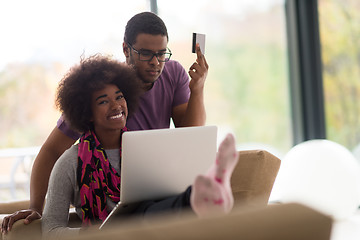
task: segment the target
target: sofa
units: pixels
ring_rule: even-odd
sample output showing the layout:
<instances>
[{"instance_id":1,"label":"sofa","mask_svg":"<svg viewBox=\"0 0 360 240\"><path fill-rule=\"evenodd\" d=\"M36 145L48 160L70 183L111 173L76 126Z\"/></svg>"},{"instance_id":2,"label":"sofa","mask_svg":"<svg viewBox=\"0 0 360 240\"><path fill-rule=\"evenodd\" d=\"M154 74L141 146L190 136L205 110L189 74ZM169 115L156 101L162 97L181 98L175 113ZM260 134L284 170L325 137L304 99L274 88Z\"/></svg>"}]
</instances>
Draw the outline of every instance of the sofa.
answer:
<instances>
[{"instance_id":1,"label":"sofa","mask_svg":"<svg viewBox=\"0 0 360 240\"><path fill-rule=\"evenodd\" d=\"M153 217L151 221L139 219L119 219L103 230L94 227L84 231L80 235L63 237L66 239L98 239L102 238L113 239L238 239L311 239L321 240L329 239L332 222L331 218L305 206L297 204L268 204L269 197L281 163L280 159L265 150L250 150L246 151L239 151L239 161L234 171L231 181L232 190L234 195L235 203L233 211L228 215L202 219L196 217L192 214L185 214L179 218L164 215ZM12 231L0 238L5 240L22 239L32 240L41 238L41 218L25 226L21 220L14 224ZM8 214L18 210L28 208L29 201L0 203L0 214ZM69 227L80 226L80 221L75 213L70 213Z\"/></svg>"}]
</instances>

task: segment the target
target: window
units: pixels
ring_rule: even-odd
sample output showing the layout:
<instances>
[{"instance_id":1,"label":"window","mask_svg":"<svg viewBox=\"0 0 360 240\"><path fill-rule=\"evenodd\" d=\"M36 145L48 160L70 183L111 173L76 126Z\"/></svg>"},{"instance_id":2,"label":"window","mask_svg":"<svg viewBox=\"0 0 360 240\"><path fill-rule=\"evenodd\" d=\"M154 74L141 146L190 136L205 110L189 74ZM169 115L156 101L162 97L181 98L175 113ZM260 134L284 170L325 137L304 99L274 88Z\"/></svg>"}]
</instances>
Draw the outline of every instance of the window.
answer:
<instances>
[{"instance_id":1,"label":"window","mask_svg":"<svg viewBox=\"0 0 360 240\"><path fill-rule=\"evenodd\" d=\"M193 31L206 34L206 45L205 56L210 67L205 87L205 104L207 112L207 124L219 126L219 140L228 132L235 133L239 149L246 149L259 148L266 149L276 155L281 156L287 152L292 146L292 135L287 64L287 52L285 23L284 2L277 0L253 1L233 1L229 0L219 1L193 1L187 0L175 2L163 0L158 0L158 7L159 15L166 23L169 34L169 46L173 53L172 59L178 60L187 70L195 60L195 54L191 54L191 40Z\"/></svg>"},{"instance_id":2,"label":"window","mask_svg":"<svg viewBox=\"0 0 360 240\"><path fill-rule=\"evenodd\" d=\"M319 19L323 69L323 78L325 105L326 125L327 138L343 145L350 150L354 150L356 154L360 150L358 146L360 142L360 84L359 80L360 76L359 59L360 50L359 45L360 33L359 28L360 12L360 5L358 1L352 0L339 1L333 0L319 0Z\"/></svg>"},{"instance_id":3,"label":"window","mask_svg":"<svg viewBox=\"0 0 360 240\"><path fill-rule=\"evenodd\" d=\"M115 0L100 1L92 0L68 0L58 1L36 0L5 0L0 2L1 51L0 67L0 149L23 148L21 152L31 151L29 156L33 157L33 151L38 150L37 146L42 145L46 138L54 127L60 114L55 110L54 103L55 90L59 81L72 65L79 62L81 55L88 56L99 52L113 55L117 58L125 60L122 51L123 34L126 23L134 14L145 10L149 11L149 1L145 0L121 1ZM0 186L12 186L25 182L23 178L24 174L20 174L23 164L14 159L9 158L12 154L7 150L0 153L0 159L2 167L0 171ZM9 195L9 191L14 188L0 188L0 201L7 201L12 195L16 198L28 198L28 186L22 186L21 190ZM10 175L16 177L9 183ZM13 168L18 165L18 169ZM11 175L13 171L17 173Z\"/></svg>"}]
</instances>

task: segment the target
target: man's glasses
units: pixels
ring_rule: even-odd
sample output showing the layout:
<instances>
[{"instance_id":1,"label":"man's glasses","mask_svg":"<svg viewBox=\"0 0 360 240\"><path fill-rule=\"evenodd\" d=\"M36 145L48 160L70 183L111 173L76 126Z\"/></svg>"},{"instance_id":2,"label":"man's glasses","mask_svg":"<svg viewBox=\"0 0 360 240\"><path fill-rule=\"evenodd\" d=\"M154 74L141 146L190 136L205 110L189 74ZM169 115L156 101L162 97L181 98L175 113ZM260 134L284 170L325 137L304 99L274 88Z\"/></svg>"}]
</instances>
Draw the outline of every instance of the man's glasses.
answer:
<instances>
[{"instance_id":1,"label":"man's glasses","mask_svg":"<svg viewBox=\"0 0 360 240\"><path fill-rule=\"evenodd\" d=\"M127 43L133 50L134 52L138 54L140 62L141 61L151 61L153 58L155 56L159 62L167 62L169 61L172 54L170 49L168 48L166 49L170 52L162 52L154 53L153 51L147 50L136 50L131 44Z\"/></svg>"}]
</instances>

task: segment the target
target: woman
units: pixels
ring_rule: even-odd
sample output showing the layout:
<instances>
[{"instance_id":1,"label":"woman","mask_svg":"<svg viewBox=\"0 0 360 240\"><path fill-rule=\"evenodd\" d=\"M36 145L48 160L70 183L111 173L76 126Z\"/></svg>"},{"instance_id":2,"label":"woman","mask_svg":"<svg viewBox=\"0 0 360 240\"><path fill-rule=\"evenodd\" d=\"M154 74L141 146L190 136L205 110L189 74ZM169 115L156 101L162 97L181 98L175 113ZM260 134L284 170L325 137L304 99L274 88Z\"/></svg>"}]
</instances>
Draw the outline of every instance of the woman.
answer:
<instances>
[{"instance_id":1,"label":"woman","mask_svg":"<svg viewBox=\"0 0 360 240\"><path fill-rule=\"evenodd\" d=\"M58 107L73 127L83 133L78 144L74 145L63 154L56 163L51 174L46 202L43 217L43 234L62 237L68 233L78 233L80 229L71 229L67 227L70 204L74 205L77 213L82 220L84 227L102 222L120 199L120 181L121 139L123 132L127 130L125 126L127 117L136 109L138 97L143 91L135 72L125 64L100 55L96 55L81 61L80 65L73 67L59 84L56 102ZM237 161L237 155L233 135L228 135L219 147L219 152L216 161L206 176L198 176L192 185L182 194L159 201L147 201L142 204L133 212L143 214L160 210L169 211L181 211L185 209L190 209L200 217L206 217L215 214L229 212L233 206L233 198L230 185L230 178Z\"/></svg>"}]
</instances>

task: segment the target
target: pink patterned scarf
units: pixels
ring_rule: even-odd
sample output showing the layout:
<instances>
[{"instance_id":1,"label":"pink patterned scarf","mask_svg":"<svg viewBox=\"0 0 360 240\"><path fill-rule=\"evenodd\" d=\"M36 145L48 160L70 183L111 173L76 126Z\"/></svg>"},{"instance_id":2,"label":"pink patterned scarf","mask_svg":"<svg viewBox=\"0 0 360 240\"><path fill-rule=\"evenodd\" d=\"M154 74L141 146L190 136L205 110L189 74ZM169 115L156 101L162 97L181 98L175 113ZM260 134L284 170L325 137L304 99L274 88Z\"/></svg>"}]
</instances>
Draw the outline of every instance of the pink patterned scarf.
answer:
<instances>
[{"instance_id":1,"label":"pink patterned scarf","mask_svg":"<svg viewBox=\"0 0 360 240\"><path fill-rule=\"evenodd\" d=\"M93 131L89 131L81 136L78 146L78 156L77 179L80 191L82 215L82 225L87 226L104 221L108 215L107 206L107 196L114 202L117 203L120 199L120 183L121 179L120 176L112 166L108 160L106 153ZM121 137L123 132L127 131L126 126L121 132ZM120 159L121 157L121 145L120 147Z\"/></svg>"}]
</instances>

